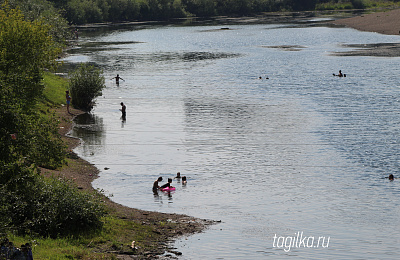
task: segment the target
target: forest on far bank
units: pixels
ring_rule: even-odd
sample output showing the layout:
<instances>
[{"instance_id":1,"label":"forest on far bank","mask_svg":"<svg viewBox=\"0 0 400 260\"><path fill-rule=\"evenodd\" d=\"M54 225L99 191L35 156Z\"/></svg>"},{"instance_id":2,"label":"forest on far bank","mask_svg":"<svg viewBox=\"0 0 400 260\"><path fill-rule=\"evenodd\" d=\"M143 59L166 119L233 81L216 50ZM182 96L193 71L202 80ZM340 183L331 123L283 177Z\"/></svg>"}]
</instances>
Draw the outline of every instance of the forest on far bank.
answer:
<instances>
[{"instance_id":1,"label":"forest on far bank","mask_svg":"<svg viewBox=\"0 0 400 260\"><path fill-rule=\"evenodd\" d=\"M400 0L0 0L0 2L6 2L13 7L19 6L27 17L42 15L48 16L55 15L57 19L62 18L66 20L70 25L78 25L87 23L110 22L157 20L166 20L175 18L198 17L227 16L237 16L250 15L265 12L290 11L338 10L394 7L399 5Z\"/></svg>"}]
</instances>

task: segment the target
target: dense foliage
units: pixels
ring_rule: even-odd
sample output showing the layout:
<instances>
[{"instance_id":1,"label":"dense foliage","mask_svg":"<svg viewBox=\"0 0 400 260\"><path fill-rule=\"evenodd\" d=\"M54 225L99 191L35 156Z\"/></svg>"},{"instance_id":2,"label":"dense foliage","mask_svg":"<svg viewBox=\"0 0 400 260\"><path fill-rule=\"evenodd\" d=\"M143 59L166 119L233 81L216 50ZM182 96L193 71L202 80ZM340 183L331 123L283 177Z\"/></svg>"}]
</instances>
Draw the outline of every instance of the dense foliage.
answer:
<instances>
[{"instance_id":1,"label":"dense foliage","mask_svg":"<svg viewBox=\"0 0 400 260\"><path fill-rule=\"evenodd\" d=\"M81 64L77 69L70 74L69 85L72 99L72 103L75 108L78 108L83 110L90 111L93 106L93 99L101 95L102 95L102 90L105 86L105 80L100 69L98 69L91 65L85 64Z\"/></svg>"},{"instance_id":2,"label":"dense foliage","mask_svg":"<svg viewBox=\"0 0 400 260\"><path fill-rule=\"evenodd\" d=\"M172 18L179 18L192 16L199 17L207 17L219 15L248 15L262 12L285 11L299 11L321 9L352 9L363 8L372 2L386 2L389 0L285 0L48 0L54 3L56 7L65 10L65 16L72 24L77 24L112 21L154 20L166 20ZM395 3L400 0L394 0Z\"/></svg>"},{"instance_id":3,"label":"dense foliage","mask_svg":"<svg viewBox=\"0 0 400 260\"><path fill-rule=\"evenodd\" d=\"M21 12L15 9L2 8L0 12L0 121L0 160L6 162L14 162L22 159L27 162L49 167L56 167L60 164L63 157L60 153L61 141L54 126L54 122L39 115L35 109L35 105L41 97L43 89L41 74L43 68L55 66L54 59L60 50L55 47L48 32L48 27L40 22L26 22Z\"/></svg>"},{"instance_id":4,"label":"dense foliage","mask_svg":"<svg viewBox=\"0 0 400 260\"><path fill-rule=\"evenodd\" d=\"M99 216L103 215L104 211L100 201L100 196L93 193L85 193L79 190L71 183L53 178L43 178L26 169L22 172L18 174L9 180L5 188L0 189L0 195L5 202L6 207L3 210L8 224L12 223L12 227L22 233L27 232L37 234L44 236L56 237L60 235L76 234L82 231L101 226L101 222Z\"/></svg>"},{"instance_id":5,"label":"dense foliage","mask_svg":"<svg viewBox=\"0 0 400 260\"><path fill-rule=\"evenodd\" d=\"M65 10L66 16L69 21L77 24L110 21L154 20L164 20L172 18L179 18L191 16L195 16L199 17L221 15L241 15L272 11L287 10L313 10L317 0L51 0L56 6Z\"/></svg>"},{"instance_id":6,"label":"dense foliage","mask_svg":"<svg viewBox=\"0 0 400 260\"><path fill-rule=\"evenodd\" d=\"M26 20L19 9L11 9L8 5L3 5L0 10L0 203L0 232L5 229L12 229L22 232L34 232L48 236L54 236L79 229L90 228L99 224L102 210L101 204L97 201L84 194L78 194L77 188L55 179L45 179L39 175L39 166L50 168L60 167L65 159L65 148L57 130L58 123L53 116L40 114L36 109L38 101L42 99L43 91L42 77L44 69L54 67L56 58L60 51L50 35L50 25L37 20L32 21Z\"/></svg>"},{"instance_id":7,"label":"dense foliage","mask_svg":"<svg viewBox=\"0 0 400 260\"><path fill-rule=\"evenodd\" d=\"M234 16L241 15L250 15L263 12L286 11L324 10L351 9L361 9L369 7L393 5L393 2L399 2L400 0L0 0L0 2L8 1L12 7L19 5L27 19L33 20L39 18L52 25L52 31L53 37L57 40L71 36L71 32L68 28L66 20L71 24L80 24L102 22L130 21L143 20L167 20L172 18L199 17L206 17L222 15Z\"/></svg>"},{"instance_id":8,"label":"dense foliage","mask_svg":"<svg viewBox=\"0 0 400 260\"><path fill-rule=\"evenodd\" d=\"M40 21L44 24L48 25L49 32L55 42L61 44L67 39L73 37L72 31L71 31L67 21L63 16L60 11L50 2L46 0L0 0L0 4L7 3L8 6L14 9L19 8L24 16L24 19L28 21Z\"/></svg>"}]
</instances>

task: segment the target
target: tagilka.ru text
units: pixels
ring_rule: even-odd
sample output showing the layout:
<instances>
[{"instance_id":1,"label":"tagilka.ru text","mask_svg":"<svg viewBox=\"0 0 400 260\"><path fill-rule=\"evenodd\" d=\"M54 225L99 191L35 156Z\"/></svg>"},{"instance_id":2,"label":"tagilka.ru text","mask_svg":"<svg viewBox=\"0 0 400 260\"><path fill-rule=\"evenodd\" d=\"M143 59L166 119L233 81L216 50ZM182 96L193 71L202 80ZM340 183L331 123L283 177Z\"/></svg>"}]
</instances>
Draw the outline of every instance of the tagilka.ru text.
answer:
<instances>
[{"instance_id":1,"label":"tagilka.ru text","mask_svg":"<svg viewBox=\"0 0 400 260\"><path fill-rule=\"evenodd\" d=\"M273 247L276 248L282 248L285 252L289 252L292 248L318 248L320 247L325 248L329 247L330 237L320 236L316 237L314 236L305 236L302 232L298 232L291 236L279 236L276 234L274 234L273 241Z\"/></svg>"}]
</instances>

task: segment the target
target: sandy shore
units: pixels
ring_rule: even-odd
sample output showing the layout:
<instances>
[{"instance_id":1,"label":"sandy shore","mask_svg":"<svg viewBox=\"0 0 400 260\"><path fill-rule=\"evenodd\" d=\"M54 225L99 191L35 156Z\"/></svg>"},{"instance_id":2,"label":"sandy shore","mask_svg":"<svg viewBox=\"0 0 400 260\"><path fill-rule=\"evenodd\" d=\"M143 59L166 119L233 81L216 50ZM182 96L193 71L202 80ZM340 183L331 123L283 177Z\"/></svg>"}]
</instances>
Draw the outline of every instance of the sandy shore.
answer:
<instances>
[{"instance_id":1,"label":"sandy shore","mask_svg":"<svg viewBox=\"0 0 400 260\"><path fill-rule=\"evenodd\" d=\"M363 31L373 32L390 35L399 35L400 31L400 9L363 15L331 21L330 23L337 25L341 25ZM387 57L400 57L400 36L399 40L392 43L380 43L366 44L362 43L358 44L343 44L342 47L347 47L353 49L350 51L336 52L331 55L338 56L364 56Z\"/></svg>"},{"instance_id":2,"label":"sandy shore","mask_svg":"<svg viewBox=\"0 0 400 260\"><path fill-rule=\"evenodd\" d=\"M154 229L156 233L156 239L153 237L146 242L149 248L155 248L152 250L135 250L134 256L126 243L124 251L114 253L115 257L119 259L161 259L160 254L167 252L174 254L180 254L169 247L171 247L170 242L179 237L196 233L203 231L207 226L215 223L214 221L199 219L184 215L145 211L127 207L114 202L105 197L104 200L110 214L122 219L126 219L134 222L140 225L145 225ZM94 190L91 184L93 180L98 177L99 171L95 166L77 156L72 150L79 145L81 141L76 138L69 137L68 133L73 126L73 120L75 116L83 113L81 110L71 109L72 114L67 113L66 108L62 107L55 110L60 122L59 131L68 148L68 165L65 166L58 170L41 169L41 173L46 176L54 176L68 179L74 181L80 190ZM161 225L162 222L172 222L177 224L172 229L166 225ZM105 249L106 254L113 251Z\"/></svg>"},{"instance_id":3,"label":"sandy shore","mask_svg":"<svg viewBox=\"0 0 400 260\"><path fill-rule=\"evenodd\" d=\"M338 25L343 25L359 30L364 31L375 32L383 34L394 35L400 35L400 9L363 15L355 17L342 19L331 22Z\"/></svg>"}]
</instances>

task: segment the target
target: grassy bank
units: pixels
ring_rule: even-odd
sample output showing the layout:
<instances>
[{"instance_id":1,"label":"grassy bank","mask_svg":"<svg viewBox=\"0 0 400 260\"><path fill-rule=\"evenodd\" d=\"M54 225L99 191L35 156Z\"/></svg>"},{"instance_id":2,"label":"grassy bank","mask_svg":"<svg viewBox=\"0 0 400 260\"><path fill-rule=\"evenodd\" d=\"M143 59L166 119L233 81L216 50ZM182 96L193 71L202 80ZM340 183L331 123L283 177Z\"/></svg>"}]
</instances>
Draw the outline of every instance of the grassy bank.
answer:
<instances>
[{"instance_id":1,"label":"grassy bank","mask_svg":"<svg viewBox=\"0 0 400 260\"><path fill-rule=\"evenodd\" d=\"M45 88L43 98L37 107L47 115L54 114L59 122L59 132L66 145L67 157L63 166L54 170L44 168L40 169L41 174L47 178L62 178L70 181L70 185L79 192L94 192L99 193L106 209L106 213L102 220L103 224L101 228L84 233L76 232L68 235L55 238L42 237L34 234L19 236L10 231L4 235L17 246L27 243L31 243L34 259L118 259L124 259L131 255L135 255L137 259L150 259L169 250L171 254L180 254L169 249L169 242L178 236L189 235L203 230L205 226L212 222L203 221L182 215L143 211L122 206L113 202L99 192L92 189L91 182L98 176L98 169L89 163L83 160L73 153L72 149L78 145L80 141L75 138L65 136L72 126L72 121L75 116L84 112L75 109L71 109L72 114L67 113L66 108L60 105L64 103L65 91L68 87L67 80L49 73L45 73L44 82Z\"/></svg>"}]
</instances>

